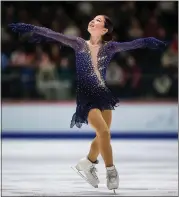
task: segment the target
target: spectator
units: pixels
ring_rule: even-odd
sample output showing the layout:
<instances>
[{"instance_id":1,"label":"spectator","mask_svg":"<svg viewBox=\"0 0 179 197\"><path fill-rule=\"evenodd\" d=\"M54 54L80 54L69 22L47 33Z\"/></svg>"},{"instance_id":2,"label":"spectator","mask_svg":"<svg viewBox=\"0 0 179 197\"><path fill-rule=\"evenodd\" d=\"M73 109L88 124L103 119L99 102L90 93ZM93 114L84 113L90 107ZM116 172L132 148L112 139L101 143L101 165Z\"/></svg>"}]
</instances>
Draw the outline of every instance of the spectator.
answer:
<instances>
[{"instance_id":1,"label":"spectator","mask_svg":"<svg viewBox=\"0 0 179 197\"><path fill-rule=\"evenodd\" d=\"M172 65L173 66L179 67L178 66L178 36L179 35L175 34L173 40L168 49L163 55L162 59L162 63L164 67L167 67Z\"/></svg>"},{"instance_id":2,"label":"spectator","mask_svg":"<svg viewBox=\"0 0 179 197\"><path fill-rule=\"evenodd\" d=\"M55 99L55 100L59 98L59 84L56 72L55 66L50 60L48 55L44 53L41 58L41 60L39 66L39 70L37 74L37 89L42 96L44 96L44 98L48 100L52 100Z\"/></svg>"},{"instance_id":3,"label":"spectator","mask_svg":"<svg viewBox=\"0 0 179 197\"><path fill-rule=\"evenodd\" d=\"M9 60L7 56L3 53L1 55L1 66L2 70L6 68L8 66Z\"/></svg>"},{"instance_id":4,"label":"spectator","mask_svg":"<svg viewBox=\"0 0 179 197\"><path fill-rule=\"evenodd\" d=\"M136 18L133 18L131 24L131 25L128 32L129 38L134 39L140 38L143 37L143 29L142 31L141 26L139 22Z\"/></svg>"},{"instance_id":5,"label":"spectator","mask_svg":"<svg viewBox=\"0 0 179 197\"><path fill-rule=\"evenodd\" d=\"M53 46L52 44L51 51L52 57L52 61L57 64L60 64L61 56L60 51L60 47L58 45L54 44Z\"/></svg>"},{"instance_id":6,"label":"spectator","mask_svg":"<svg viewBox=\"0 0 179 197\"><path fill-rule=\"evenodd\" d=\"M80 36L80 29L79 31L78 27L71 23L67 28L66 27L63 33L67 35L76 36L78 36L76 37Z\"/></svg>"},{"instance_id":7,"label":"spectator","mask_svg":"<svg viewBox=\"0 0 179 197\"><path fill-rule=\"evenodd\" d=\"M161 75L163 76L158 77L154 80L153 85L156 96L161 97L162 97L166 96L169 92L172 85L172 81L170 77L166 75Z\"/></svg>"},{"instance_id":8,"label":"spectator","mask_svg":"<svg viewBox=\"0 0 179 197\"><path fill-rule=\"evenodd\" d=\"M144 35L146 37L157 37L158 27L158 22L156 17L152 16L151 16L148 21L146 25L145 24Z\"/></svg>"},{"instance_id":9,"label":"spectator","mask_svg":"<svg viewBox=\"0 0 179 197\"><path fill-rule=\"evenodd\" d=\"M12 53L10 59L10 61L11 65L18 66L26 65L27 63L26 58L26 54L23 49L19 49L13 52Z\"/></svg>"},{"instance_id":10,"label":"spectator","mask_svg":"<svg viewBox=\"0 0 179 197\"><path fill-rule=\"evenodd\" d=\"M55 99L73 99L75 95L73 95L75 83L75 68L74 64L75 60L75 56L74 51L67 47L60 48L62 44L56 43L50 43L30 44L24 39L19 39L19 36L8 30L7 24L14 22L25 22L40 26L44 26L58 32L76 36L82 36L85 40L89 39L89 35L87 29L88 22L97 14L105 14L112 18L115 29L114 33L116 41L127 41L143 37L155 37L162 40L173 40L165 51L150 51L146 49L118 53L113 57L113 61L107 71L107 81L113 92L121 97L126 97L130 98L135 97L145 97L178 98L177 90L178 86L178 37L177 2L147 2L143 3L135 2L81 2L77 3L69 2L54 2L46 3L38 2L35 7L31 2L22 2L2 2L2 25L1 29L2 37L2 67L2 75L4 87L3 95L7 98L32 99L32 98ZM35 92L36 89L41 96Z\"/></svg>"},{"instance_id":11,"label":"spectator","mask_svg":"<svg viewBox=\"0 0 179 197\"><path fill-rule=\"evenodd\" d=\"M71 91L72 87L73 77L72 72L69 65L69 61L68 58L63 58L61 61L59 71L59 87L60 95L60 99L70 99L71 95Z\"/></svg>"}]
</instances>

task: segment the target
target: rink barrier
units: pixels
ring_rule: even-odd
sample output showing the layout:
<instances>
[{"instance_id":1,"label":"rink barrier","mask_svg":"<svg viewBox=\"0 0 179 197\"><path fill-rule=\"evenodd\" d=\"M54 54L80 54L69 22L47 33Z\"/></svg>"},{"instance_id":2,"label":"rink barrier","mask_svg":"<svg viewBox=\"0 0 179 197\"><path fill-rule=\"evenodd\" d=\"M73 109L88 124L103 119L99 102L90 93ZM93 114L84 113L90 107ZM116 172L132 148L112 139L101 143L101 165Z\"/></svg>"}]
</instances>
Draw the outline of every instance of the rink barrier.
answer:
<instances>
[{"instance_id":1,"label":"rink barrier","mask_svg":"<svg viewBox=\"0 0 179 197\"><path fill-rule=\"evenodd\" d=\"M93 139L95 136L94 132L88 133L90 132L78 133L78 131L74 132L76 133L64 132L45 132L38 133L31 132L27 132L23 133L19 132L6 132L4 131L1 136L3 140L4 139L29 139L27 140L34 139L38 139L54 140L58 140L63 139L61 140L68 139L78 139L76 140L82 139L80 140L87 139ZM128 133L117 131L115 133L111 132L111 138L115 140L115 139L118 140L123 139L134 140L138 139L139 140L159 140L157 139L164 140L177 140L178 138L178 133L174 132L165 133L159 132L153 133L155 132L142 132L144 133L138 132L126 132Z\"/></svg>"},{"instance_id":2,"label":"rink barrier","mask_svg":"<svg viewBox=\"0 0 179 197\"><path fill-rule=\"evenodd\" d=\"M94 137L94 133L88 125L83 125L81 129L76 128L70 129L70 121L76 107L75 102L3 102L2 107L2 133L1 137L4 139L75 139L90 139ZM178 139L178 102L133 102L129 102L121 102L119 107L116 108L113 112L113 118L111 128L112 138L115 139Z\"/></svg>"}]
</instances>

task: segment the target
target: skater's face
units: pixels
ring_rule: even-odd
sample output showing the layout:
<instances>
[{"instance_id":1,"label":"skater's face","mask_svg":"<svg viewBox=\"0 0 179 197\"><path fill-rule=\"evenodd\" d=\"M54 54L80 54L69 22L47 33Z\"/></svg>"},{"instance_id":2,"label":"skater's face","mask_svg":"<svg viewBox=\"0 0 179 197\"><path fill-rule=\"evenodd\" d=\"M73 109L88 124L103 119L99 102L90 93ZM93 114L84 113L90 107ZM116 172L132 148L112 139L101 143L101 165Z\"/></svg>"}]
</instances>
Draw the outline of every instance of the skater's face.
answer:
<instances>
[{"instance_id":1,"label":"skater's face","mask_svg":"<svg viewBox=\"0 0 179 197\"><path fill-rule=\"evenodd\" d=\"M103 15L99 15L97 16L93 19L93 20L89 22L88 27L88 32L92 35L90 36L94 36L96 37L105 35L108 31L107 27L106 29L105 26L105 17Z\"/></svg>"}]
</instances>

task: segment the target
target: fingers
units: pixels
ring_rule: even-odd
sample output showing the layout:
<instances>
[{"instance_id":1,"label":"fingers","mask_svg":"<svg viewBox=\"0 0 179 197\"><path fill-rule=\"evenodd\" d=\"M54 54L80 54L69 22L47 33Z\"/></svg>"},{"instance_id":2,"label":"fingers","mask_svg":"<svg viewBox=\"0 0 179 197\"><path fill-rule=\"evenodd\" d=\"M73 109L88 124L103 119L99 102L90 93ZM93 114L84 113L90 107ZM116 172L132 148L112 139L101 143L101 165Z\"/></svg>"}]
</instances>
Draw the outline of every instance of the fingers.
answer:
<instances>
[{"instance_id":1,"label":"fingers","mask_svg":"<svg viewBox=\"0 0 179 197\"><path fill-rule=\"evenodd\" d=\"M33 31L35 27L33 25L21 23L11 23L13 24L9 24L8 27L12 29L12 31L17 32L32 32Z\"/></svg>"},{"instance_id":2,"label":"fingers","mask_svg":"<svg viewBox=\"0 0 179 197\"><path fill-rule=\"evenodd\" d=\"M171 43L169 41L164 41L165 46L167 46Z\"/></svg>"},{"instance_id":3,"label":"fingers","mask_svg":"<svg viewBox=\"0 0 179 197\"><path fill-rule=\"evenodd\" d=\"M160 42L162 43L160 44L162 48L164 48L168 45L164 42Z\"/></svg>"},{"instance_id":4,"label":"fingers","mask_svg":"<svg viewBox=\"0 0 179 197\"><path fill-rule=\"evenodd\" d=\"M167 43L156 39L154 41L154 47L153 45L154 49L164 49L167 45Z\"/></svg>"},{"instance_id":5,"label":"fingers","mask_svg":"<svg viewBox=\"0 0 179 197\"><path fill-rule=\"evenodd\" d=\"M12 29L12 31L16 32L17 28L17 25L13 23L11 24L9 24L8 27Z\"/></svg>"},{"instance_id":6,"label":"fingers","mask_svg":"<svg viewBox=\"0 0 179 197\"><path fill-rule=\"evenodd\" d=\"M159 43L160 41L160 45L163 47L167 47L170 43L169 41L162 41L158 40Z\"/></svg>"}]
</instances>

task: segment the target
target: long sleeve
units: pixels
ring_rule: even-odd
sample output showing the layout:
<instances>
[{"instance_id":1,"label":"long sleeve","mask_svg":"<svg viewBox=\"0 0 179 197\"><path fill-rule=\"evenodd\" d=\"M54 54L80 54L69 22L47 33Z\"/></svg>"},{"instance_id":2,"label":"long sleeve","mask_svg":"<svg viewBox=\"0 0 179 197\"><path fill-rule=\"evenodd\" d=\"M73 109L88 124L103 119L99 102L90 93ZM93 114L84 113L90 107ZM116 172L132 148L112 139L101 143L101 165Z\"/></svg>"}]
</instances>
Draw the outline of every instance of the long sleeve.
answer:
<instances>
[{"instance_id":1,"label":"long sleeve","mask_svg":"<svg viewBox=\"0 0 179 197\"><path fill-rule=\"evenodd\" d=\"M113 54L113 53L125 51L130 50L141 48L157 49L161 49L165 47L166 45L166 43L156 39L152 37L148 37L150 38L143 38L134 40L130 42L112 42L114 41L109 42L108 46L108 50Z\"/></svg>"},{"instance_id":2,"label":"long sleeve","mask_svg":"<svg viewBox=\"0 0 179 197\"><path fill-rule=\"evenodd\" d=\"M20 34L28 34L29 40L31 42L38 42L38 43L43 41L50 42L59 42L63 44L73 48L73 49L78 50L81 46L84 41L82 38L77 37L73 36L69 36L53 31L50 29L44 27L40 27L29 24L19 23L14 23L9 25L9 26L12 30L12 31L16 32Z\"/></svg>"}]
</instances>

